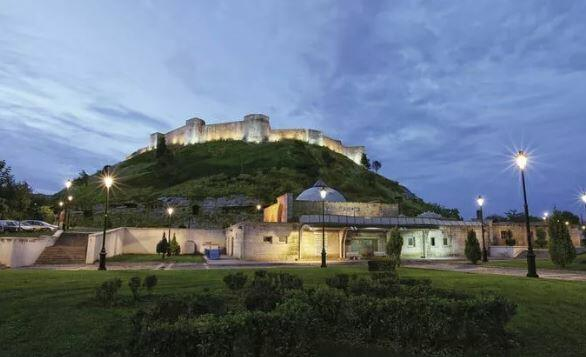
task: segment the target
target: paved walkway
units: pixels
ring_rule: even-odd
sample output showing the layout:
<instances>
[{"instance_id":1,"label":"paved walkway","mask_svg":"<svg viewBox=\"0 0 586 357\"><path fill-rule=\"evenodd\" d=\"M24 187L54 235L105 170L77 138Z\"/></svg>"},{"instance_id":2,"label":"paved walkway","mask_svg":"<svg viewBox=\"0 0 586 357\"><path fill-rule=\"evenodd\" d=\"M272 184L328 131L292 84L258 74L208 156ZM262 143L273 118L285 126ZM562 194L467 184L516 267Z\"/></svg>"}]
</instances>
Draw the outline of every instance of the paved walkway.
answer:
<instances>
[{"instance_id":1,"label":"paved walkway","mask_svg":"<svg viewBox=\"0 0 586 357\"><path fill-rule=\"evenodd\" d=\"M527 273L527 269L504 267L489 267L460 262L447 262L426 260L428 261L409 261L402 264L402 267L436 270L471 273L513 276L525 277ZM540 278L549 279L573 281L586 281L586 272L556 270L550 269L538 269L538 274Z\"/></svg>"}]
</instances>

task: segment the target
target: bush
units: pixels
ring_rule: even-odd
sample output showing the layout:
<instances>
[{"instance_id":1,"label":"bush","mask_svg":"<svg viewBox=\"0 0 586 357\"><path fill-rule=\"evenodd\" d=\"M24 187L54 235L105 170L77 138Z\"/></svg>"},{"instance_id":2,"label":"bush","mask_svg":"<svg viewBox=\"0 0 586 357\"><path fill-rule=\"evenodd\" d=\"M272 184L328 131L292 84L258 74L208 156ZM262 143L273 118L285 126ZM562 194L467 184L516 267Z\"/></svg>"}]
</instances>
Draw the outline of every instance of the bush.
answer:
<instances>
[{"instance_id":1,"label":"bush","mask_svg":"<svg viewBox=\"0 0 586 357\"><path fill-rule=\"evenodd\" d=\"M128 285L131 291L133 298L135 301L139 300L140 294L139 290L141 286L141 278L137 276L130 278Z\"/></svg>"},{"instance_id":2,"label":"bush","mask_svg":"<svg viewBox=\"0 0 586 357\"><path fill-rule=\"evenodd\" d=\"M476 234L474 230L470 230L468 233L467 238L465 242L465 255L471 263L476 264L481 258L481 252L479 243L476 237Z\"/></svg>"},{"instance_id":3,"label":"bush","mask_svg":"<svg viewBox=\"0 0 586 357\"><path fill-rule=\"evenodd\" d=\"M328 286L332 288L345 290L349 287L348 286L350 280L350 276L347 274L336 274L335 276L326 278L325 282Z\"/></svg>"},{"instance_id":4,"label":"bush","mask_svg":"<svg viewBox=\"0 0 586 357\"><path fill-rule=\"evenodd\" d=\"M396 262L394 259L390 258L389 259L381 260L369 260L368 263L368 270L371 271L394 271L396 266Z\"/></svg>"},{"instance_id":5,"label":"bush","mask_svg":"<svg viewBox=\"0 0 586 357\"><path fill-rule=\"evenodd\" d=\"M303 288L303 282L299 277L286 273L270 273L264 270L260 270L255 272L254 278L246 292L244 297L245 305L249 310L253 310L270 311L281 301L286 291L290 290Z\"/></svg>"},{"instance_id":6,"label":"bush","mask_svg":"<svg viewBox=\"0 0 586 357\"><path fill-rule=\"evenodd\" d=\"M508 246L515 246L516 244L516 240L513 238L506 238L505 240L505 244Z\"/></svg>"},{"instance_id":7,"label":"bush","mask_svg":"<svg viewBox=\"0 0 586 357\"><path fill-rule=\"evenodd\" d=\"M386 253L389 258L395 261L397 266L400 266L400 259L403 243L403 239L400 232L398 228L391 229L390 235L386 244Z\"/></svg>"},{"instance_id":8,"label":"bush","mask_svg":"<svg viewBox=\"0 0 586 357\"><path fill-rule=\"evenodd\" d=\"M546 233L544 229L542 228L537 228L536 231L536 239L534 243L536 248L546 248L547 246Z\"/></svg>"},{"instance_id":9,"label":"bush","mask_svg":"<svg viewBox=\"0 0 586 357\"><path fill-rule=\"evenodd\" d=\"M105 281L96 289L95 295L96 299L101 305L106 306L112 306L116 303L118 295L118 290L121 288L122 282L119 278L116 278Z\"/></svg>"},{"instance_id":10,"label":"bush","mask_svg":"<svg viewBox=\"0 0 586 357\"><path fill-rule=\"evenodd\" d=\"M156 248L156 253L158 254L162 254L162 258L164 259L166 254L170 253L169 252L169 244L166 238L165 232L164 234L163 232L162 240L157 243Z\"/></svg>"},{"instance_id":11,"label":"bush","mask_svg":"<svg viewBox=\"0 0 586 357\"><path fill-rule=\"evenodd\" d=\"M169 245L169 255L173 255L177 256L180 255L181 251L180 245L178 244L175 233L174 232L173 237Z\"/></svg>"},{"instance_id":12,"label":"bush","mask_svg":"<svg viewBox=\"0 0 586 357\"><path fill-rule=\"evenodd\" d=\"M158 281L156 275L150 275L144 278L143 285L147 290L150 294L151 293L153 288L157 285Z\"/></svg>"},{"instance_id":13,"label":"bush","mask_svg":"<svg viewBox=\"0 0 586 357\"><path fill-rule=\"evenodd\" d=\"M554 211L554 212L549 221L548 227L550 240L549 243L549 252L552 262L558 266L563 267L573 262L576 256L576 251L571 239L568 227L562 219L562 217L559 211Z\"/></svg>"},{"instance_id":14,"label":"bush","mask_svg":"<svg viewBox=\"0 0 586 357\"><path fill-rule=\"evenodd\" d=\"M227 287L231 290L238 290L242 289L245 285L247 280L247 276L243 273L242 272L238 272L238 273L226 275L223 279L223 280Z\"/></svg>"}]
</instances>

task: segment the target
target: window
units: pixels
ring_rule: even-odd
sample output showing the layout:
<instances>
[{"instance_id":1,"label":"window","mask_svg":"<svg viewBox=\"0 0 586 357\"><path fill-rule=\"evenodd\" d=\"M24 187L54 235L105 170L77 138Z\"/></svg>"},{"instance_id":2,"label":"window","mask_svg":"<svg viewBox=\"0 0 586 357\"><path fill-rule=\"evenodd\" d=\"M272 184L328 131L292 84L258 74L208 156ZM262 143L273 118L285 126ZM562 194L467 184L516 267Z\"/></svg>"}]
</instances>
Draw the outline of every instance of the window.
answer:
<instances>
[{"instance_id":1,"label":"window","mask_svg":"<svg viewBox=\"0 0 586 357\"><path fill-rule=\"evenodd\" d=\"M271 236L267 236L263 237L263 242L267 243L271 243L272 245L273 237Z\"/></svg>"},{"instance_id":2,"label":"window","mask_svg":"<svg viewBox=\"0 0 586 357\"><path fill-rule=\"evenodd\" d=\"M443 239L443 244L444 246L448 246L449 244L448 239L449 238L445 237Z\"/></svg>"},{"instance_id":3,"label":"window","mask_svg":"<svg viewBox=\"0 0 586 357\"><path fill-rule=\"evenodd\" d=\"M431 237L431 245L434 246L435 246L435 237Z\"/></svg>"},{"instance_id":4,"label":"window","mask_svg":"<svg viewBox=\"0 0 586 357\"><path fill-rule=\"evenodd\" d=\"M413 237L409 237L408 240L408 246L411 247L415 247L415 238Z\"/></svg>"},{"instance_id":5,"label":"window","mask_svg":"<svg viewBox=\"0 0 586 357\"><path fill-rule=\"evenodd\" d=\"M287 243L287 236L280 236L279 239L279 243Z\"/></svg>"},{"instance_id":6,"label":"window","mask_svg":"<svg viewBox=\"0 0 586 357\"><path fill-rule=\"evenodd\" d=\"M510 230L505 230L507 231L502 231L500 232L501 236L501 239L504 240L511 239L512 237L512 231Z\"/></svg>"}]
</instances>

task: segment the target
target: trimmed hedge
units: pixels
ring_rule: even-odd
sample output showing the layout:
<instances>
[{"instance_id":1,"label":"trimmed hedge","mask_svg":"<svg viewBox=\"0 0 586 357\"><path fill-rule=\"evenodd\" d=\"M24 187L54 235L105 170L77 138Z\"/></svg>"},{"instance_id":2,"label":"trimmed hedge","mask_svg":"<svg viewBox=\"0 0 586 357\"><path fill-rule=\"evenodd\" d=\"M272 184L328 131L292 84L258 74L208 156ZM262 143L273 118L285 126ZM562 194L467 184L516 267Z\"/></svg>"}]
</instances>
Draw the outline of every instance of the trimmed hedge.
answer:
<instances>
[{"instance_id":1,"label":"trimmed hedge","mask_svg":"<svg viewBox=\"0 0 586 357\"><path fill-rule=\"evenodd\" d=\"M428 281L407 280L403 285L393 274L380 273L370 279L340 276L330 282L338 288L323 287L302 290L297 283L280 285L277 281L290 281L290 277L280 278L275 273L270 279L266 273L256 274L257 283L246 288L249 292L260 287L258 298L268 291L266 281L274 288L266 297L271 298L276 291L279 296L278 303L263 305L264 309L250 308L242 301L226 306L226 301L236 295L221 296L210 294L199 295L188 298L165 299L138 313L134 319L133 354L150 356L310 356L326 346L353 345L364 348L367 355L369 347L383 348L392 352L414 354L458 354L477 351L504 349L509 338L504 328L515 312L515 306L501 297L475 297L432 288Z\"/></svg>"}]
</instances>

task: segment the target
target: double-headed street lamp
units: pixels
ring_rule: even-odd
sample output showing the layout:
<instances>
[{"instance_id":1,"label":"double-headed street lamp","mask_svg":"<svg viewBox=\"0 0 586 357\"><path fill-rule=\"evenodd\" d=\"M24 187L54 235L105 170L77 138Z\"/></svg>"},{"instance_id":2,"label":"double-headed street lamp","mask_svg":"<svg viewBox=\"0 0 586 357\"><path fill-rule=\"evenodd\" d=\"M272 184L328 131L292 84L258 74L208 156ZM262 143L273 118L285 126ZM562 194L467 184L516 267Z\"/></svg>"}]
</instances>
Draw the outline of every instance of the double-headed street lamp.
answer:
<instances>
[{"instance_id":1,"label":"double-headed street lamp","mask_svg":"<svg viewBox=\"0 0 586 357\"><path fill-rule=\"evenodd\" d=\"M483 206L485 201L483 197L479 195L476 201L479 207L479 217L481 224L482 246L482 262L488 262L487 253L485 242L485 232L483 216Z\"/></svg>"},{"instance_id":2,"label":"double-headed street lamp","mask_svg":"<svg viewBox=\"0 0 586 357\"><path fill-rule=\"evenodd\" d=\"M101 250L99 256L99 270L106 270L106 251L105 246L106 234L108 219L109 195L110 189L114 183L114 178L110 171L110 166L105 166L103 171L102 182L103 180L103 185L106 189L106 201L104 215L104 223L103 230L102 245Z\"/></svg>"},{"instance_id":3,"label":"double-headed street lamp","mask_svg":"<svg viewBox=\"0 0 586 357\"><path fill-rule=\"evenodd\" d=\"M327 191L325 187L321 187L319 192L322 202L322 244L321 261L321 265L322 269L327 267L326 260L325 237L325 199L327 195Z\"/></svg>"},{"instance_id":4,"label":"double-headed street lamp","mask_svg":"<svg viewBox=\"0 0 586 357\"><path fill-rule=\"evenodd\" d=\"M521 173L522 187L523 191L524 205L525 218L527 239L528 247L527 259L528 269L527 277L538 277L536 270L536 262L531 239L531 235L529 217L529 211L528 207L526 190L525 177L524 173L528 162L528 158L527 154L523 151L519 151L515 157L515 162Z\"/></svg>"},{"instance_id":5,"label":"double-headed street lamp","mask_svg":"<svg viewBox=\"0 0 586 357\"><path fill-rule=\"evenodd\" d=\"M168 219L168 237L169 243L171 240L171 217L174 212L174 210L172 207L168 207L167 209Z\"/></svg>"}]
</instances>

